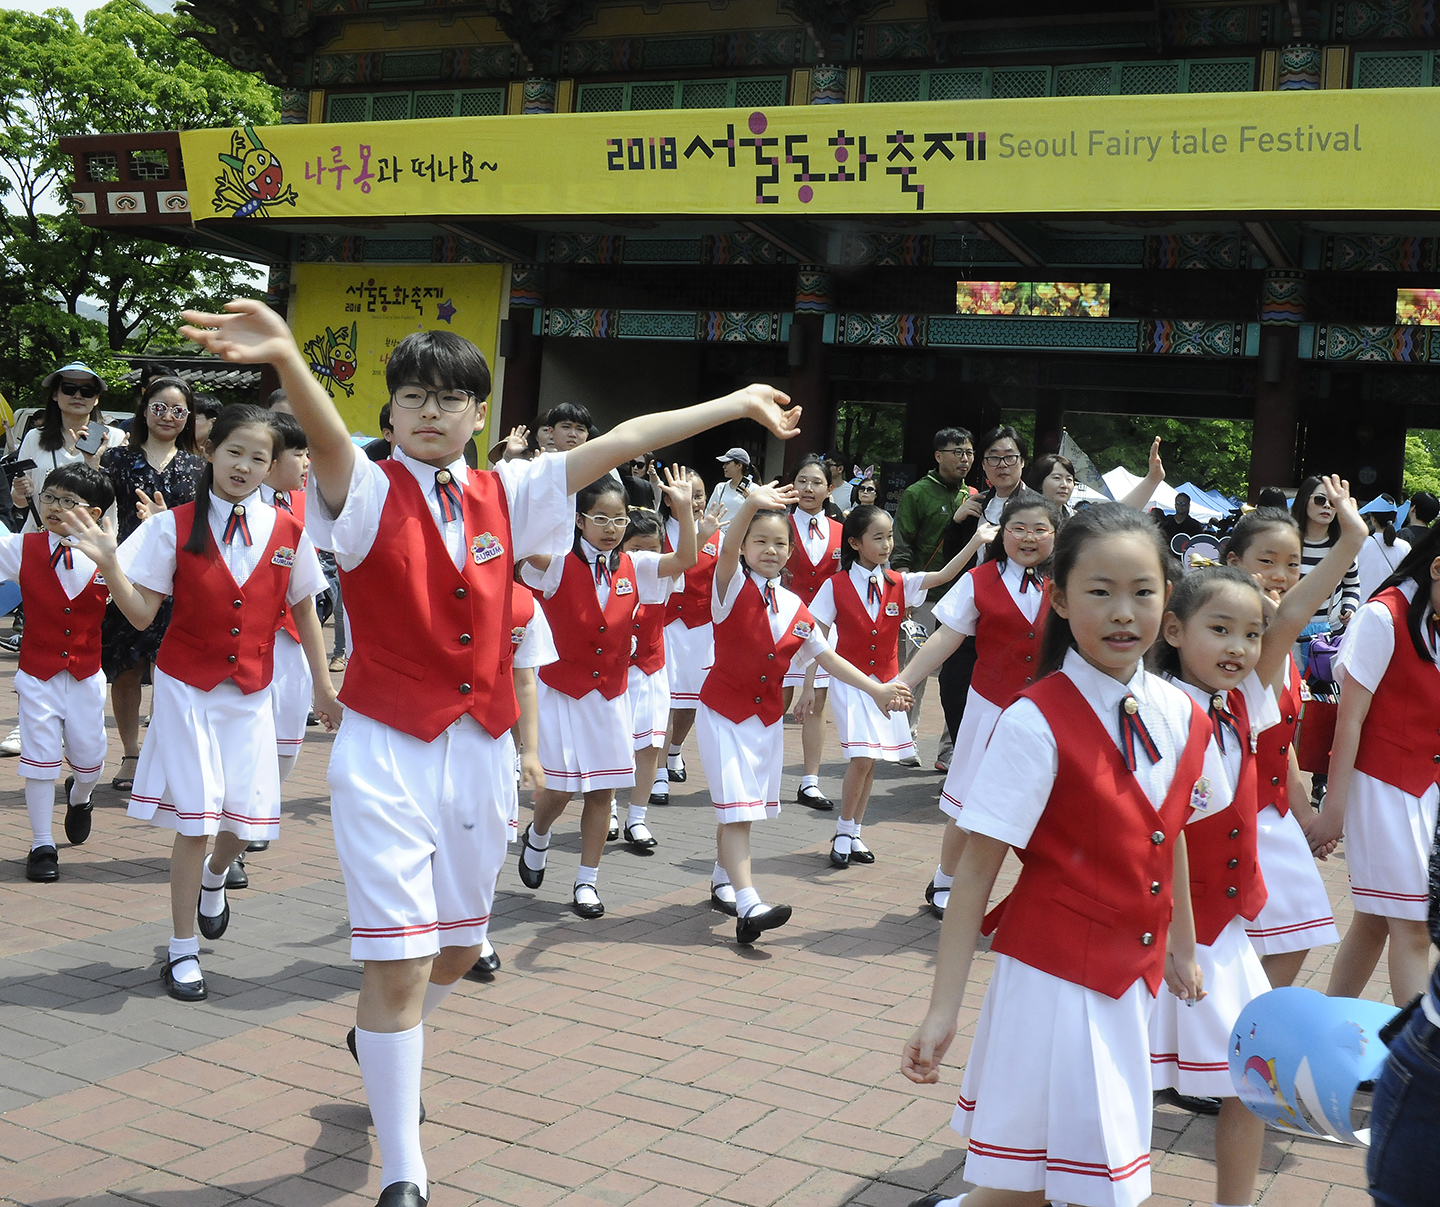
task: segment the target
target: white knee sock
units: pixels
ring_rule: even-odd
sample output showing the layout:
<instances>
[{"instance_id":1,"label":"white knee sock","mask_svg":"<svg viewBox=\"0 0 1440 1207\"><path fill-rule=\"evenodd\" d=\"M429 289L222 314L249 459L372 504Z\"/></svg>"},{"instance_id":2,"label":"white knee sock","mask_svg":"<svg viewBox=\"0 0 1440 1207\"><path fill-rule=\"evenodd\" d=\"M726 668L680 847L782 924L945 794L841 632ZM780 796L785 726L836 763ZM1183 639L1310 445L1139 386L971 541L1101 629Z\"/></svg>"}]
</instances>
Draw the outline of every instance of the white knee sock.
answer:
<instances>
[{"instance_id":1,"label":"white knee sock","mask_svg":"<svg viewBox=\"0 0 1440 1207\"><path fill-rule=\"evenodd\" d=\"M283 784L294 769L299 756L298 752L291 754L278 754L279 774L279 780Z\"/></svg>"},{"instance_id":2,"label":"white knee sock","mask_svg":"<svg viewBox=\"0 0 1440 1207\"><path fill-rule=\"evenodd\" d=\"M422 1196L428 1196L428 1177L421 1150L419 1132L420 1090L424 1045L422 1025L396 1033L376 1033L356 1028L356 1050L382 1158L382 1188L398 1182L411 1182L418 1186Z\"/></svg>"},{"instance_id":3,"label":"white knee sock","mask_svg":"<svg viewBox=\"0 0 1440 1207\"><path fill-rule=\"evenodd\" d=\"M77 776L70 790L68 804L83 805L90 801L94 788L99 780L99 775L91 779L83 779Z\"/></svg>"},{"instance_id":4,"label":"white knee sock","mask_svg":"<svg viewBox=\"0 0 1440 1207\"><path fill-rule=\"evenodd\" d=\"M199 912L207 918L220 916L224 912L225 904L225 880L228 870L228 866L218 873L211 871L209 856L204 861L202 873L202 891L200 897Z\"/></svg>"},{"instance_id":5,"label":"white knee sock","mask_svg":"<svg viewBox=\"0 0 1440 1207\"><path fill-rule=\"evenodd\" d=\"M172 936L168 948L168 959L173 960L186 955L199 955L199 937L180 939ZM197 960L188 960L173 969L170 976L179 983L193 983L203 979L202 971Z\"/></svg>"},{"instance_id":6,"label":"white knee sock","mask_svg":"<svg viewBox=\"0 0 1440 1207\"><path fill-rule=\"evenodd\" d=\"M421 1015L422 1021L428 1018L435 1008L446 999L455 987L455 983L443 985L432 982L427 983L423 1002Z\"/></svg>"},{"instance_id":7,"label":"white knee sock","mask_svg":"<svg viewBox=\"0 0 1440 1207\"><path fill-rule=\"evenodd\" d=\"M55 846L53 834L53 817L55 802L55 784L48 780L25 778L25 797L32 833L32 850L42 846Z\"/></svg>"}]
</instances>

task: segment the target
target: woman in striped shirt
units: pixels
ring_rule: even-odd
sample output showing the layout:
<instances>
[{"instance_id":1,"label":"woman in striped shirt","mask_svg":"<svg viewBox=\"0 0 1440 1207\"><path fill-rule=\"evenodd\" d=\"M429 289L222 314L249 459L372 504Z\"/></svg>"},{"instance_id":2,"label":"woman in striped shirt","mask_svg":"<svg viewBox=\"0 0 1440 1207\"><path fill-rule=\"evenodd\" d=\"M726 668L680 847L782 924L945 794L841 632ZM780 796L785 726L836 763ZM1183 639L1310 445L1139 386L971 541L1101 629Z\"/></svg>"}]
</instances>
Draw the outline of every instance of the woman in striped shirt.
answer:
<instances>
[{"instance_id":1,"label":"woman in striped shirt","mask_svg":"<svg viewBox=\"0 0 1440 1207\"><path fill-rule=\"evenodd\" d=\"M1340 536L1340 523L1318 476L1310 476L1303 481L1291 509L1302 534L1301 576L1306 575L1319 564ZM1301 634L1297 656L1302 656L1312 637L1330 630L1332 619L1343 629L1361 604L1357 566L1351 564L1332 596L1317 611Z\"/></svg>"}]
</instances>

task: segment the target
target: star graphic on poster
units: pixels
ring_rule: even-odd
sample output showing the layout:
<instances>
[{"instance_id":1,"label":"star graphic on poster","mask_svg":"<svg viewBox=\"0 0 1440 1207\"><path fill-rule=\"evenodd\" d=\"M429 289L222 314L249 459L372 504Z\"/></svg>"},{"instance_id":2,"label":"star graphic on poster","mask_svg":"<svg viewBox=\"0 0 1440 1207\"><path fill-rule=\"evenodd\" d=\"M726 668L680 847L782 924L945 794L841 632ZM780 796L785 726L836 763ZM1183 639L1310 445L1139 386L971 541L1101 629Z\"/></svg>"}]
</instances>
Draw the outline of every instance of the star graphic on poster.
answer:
<instances>
[{"instance_id":1,"label":"star graphic on poster","mask_svg":"<svg viewBox=\"0 0 1440 1207\"><path fill-rule=\"evenodd\" d=\"M449 323L456 312L456 309L451 301L448 299L437 306L437 318Z\"/></svg>"}]
</instances>

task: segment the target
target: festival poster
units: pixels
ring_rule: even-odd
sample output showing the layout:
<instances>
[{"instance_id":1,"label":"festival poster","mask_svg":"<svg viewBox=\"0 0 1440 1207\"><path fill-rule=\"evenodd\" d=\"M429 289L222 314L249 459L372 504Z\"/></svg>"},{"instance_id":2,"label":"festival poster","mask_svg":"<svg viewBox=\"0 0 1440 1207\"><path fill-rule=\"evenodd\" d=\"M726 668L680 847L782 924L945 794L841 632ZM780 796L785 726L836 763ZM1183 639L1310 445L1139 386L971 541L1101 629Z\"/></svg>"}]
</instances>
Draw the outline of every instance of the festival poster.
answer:
<instances>
[{"instance_id":1,"label":"festival poster","mask_svg":"<svg viewBox=\"0 0 1440 1207\"><path fill-rule=\"evenodd\" d=\"M472 341L483 351L495 379L504 277L503 265L460 265L296 264L293 270L292 330L312 373L336 404L350 431L378 435L378 413L389 399L385 375L390 353L406 336L421 330L449 330ZM494 443L491 433L498 408L493 392L480 445L482 451Z\"/></svg>"}]
</instances>

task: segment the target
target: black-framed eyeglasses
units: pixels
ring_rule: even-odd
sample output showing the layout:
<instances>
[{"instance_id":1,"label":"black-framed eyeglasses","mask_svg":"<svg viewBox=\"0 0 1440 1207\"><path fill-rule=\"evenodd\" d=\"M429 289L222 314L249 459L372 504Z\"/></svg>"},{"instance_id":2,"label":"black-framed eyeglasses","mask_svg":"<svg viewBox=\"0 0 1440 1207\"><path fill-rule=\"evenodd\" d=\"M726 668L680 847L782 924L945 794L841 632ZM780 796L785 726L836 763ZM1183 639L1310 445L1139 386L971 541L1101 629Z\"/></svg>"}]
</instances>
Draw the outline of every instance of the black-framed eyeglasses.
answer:
<instances>
[{"instance_id":1,"label":"black-framed eyeglasses","mask_svg":"<svg viewBox=\"0 0 1440 1207\"><path fill-rule=\"evenodd\" d=\"M464 411L476 398L475 392L460 389L430 390L419 384L407 384L399 387L392 394L392 403L405 409L416 410L421 409L433 396L441 410L453 413Z\"/></svg>"},{"instance_id":2,"label":"black-framed eyeglasses","mask_svg":"<svg viewBox=\"0 0 1440 1207\"><path fill-rule=\"evenodd\" d=\"M939 452L973 460L974 452L973 448L966 446L950 447L937 450Z\"/></svg>"},{"instance_id":3,"label":"black-framed eyeglasses","mask_svg":"<svg viewBox=\"0 0 1440 1207\"><path fill-rule=\"evenodd\" d=\"M98 385L91 383L81 383L62 381L59 385L60 392L69 397L79 396L83 398L95 398L101 391Z\"/></svg>"},{"instance_id":4,"label":"black-framed eyeglasses","mask_svg":"<svg viewBox=\"0 0 1440 1207\"><path fill-rule=\"evenodd\" d=\"M41 506L58 507L64 510L72 510L80 508L86 505L82 500L67 496L57 495L49 491L43 491L38 498Z\"/></svg>"},{"instance_id":5,"label":"black-framed eyeglasses","mask_svg":"<svg viewBox=\"0 0 1440 1207\"><path fill-rule=\"evenodd\" d=\"M1021 460L1019 453L1000 455L986 455L983 459L983 464L988 467L995 468L1010 468L1019 464Z\"/></svg>"}]
</instances>

